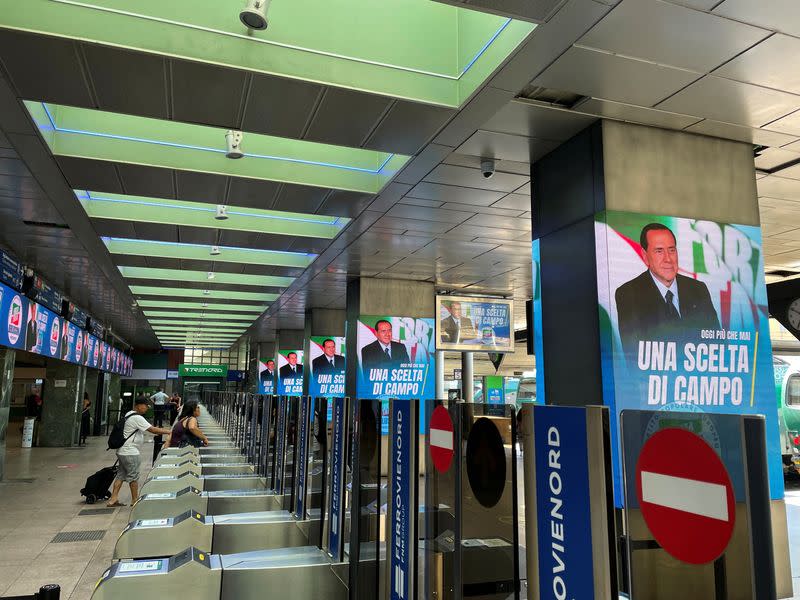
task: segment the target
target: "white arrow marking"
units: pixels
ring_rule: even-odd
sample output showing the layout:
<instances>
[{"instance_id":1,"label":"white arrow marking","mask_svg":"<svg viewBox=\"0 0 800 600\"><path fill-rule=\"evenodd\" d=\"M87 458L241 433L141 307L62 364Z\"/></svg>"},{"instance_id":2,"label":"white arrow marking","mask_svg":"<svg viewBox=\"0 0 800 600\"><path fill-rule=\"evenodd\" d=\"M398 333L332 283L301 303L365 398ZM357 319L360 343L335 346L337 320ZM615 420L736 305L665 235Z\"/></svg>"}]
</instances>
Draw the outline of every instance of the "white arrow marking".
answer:
<instances>
[{"instance_id":1,"label":"white arrow marking","mask_svg":"<svg viewBox=\"0 0 800 600\"><path fill-rule=\"evenodd\" d=\"M726 486L722 485L656 473L641 471L642 489L642 501L681 511L723 521L729 521Z\"/></svg>"}]
</instances>

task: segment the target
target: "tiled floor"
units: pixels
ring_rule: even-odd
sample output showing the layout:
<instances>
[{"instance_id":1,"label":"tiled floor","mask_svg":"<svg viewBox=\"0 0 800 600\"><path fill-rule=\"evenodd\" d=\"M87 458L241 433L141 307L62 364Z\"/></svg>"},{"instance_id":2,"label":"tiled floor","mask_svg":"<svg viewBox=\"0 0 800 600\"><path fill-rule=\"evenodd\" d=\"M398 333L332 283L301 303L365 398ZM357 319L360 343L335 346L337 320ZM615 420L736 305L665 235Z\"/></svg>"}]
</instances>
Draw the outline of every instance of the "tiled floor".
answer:
<instances>
[{"instance_id":1,"label":"tiled floor","mask_svg":"<svg viewBox=\"0 0 800 600\"><path fill-rule=\"evenodd\" d=\"M102 467L112 464L115 459L113 452L106 452L106 437L89 438L88 447L71 449L57 448L20 449L19 426L11 423L8 432L6 466L6 480L0 484L0 596L31 594L47 583L57 583L62 587L61 600L88 600L98 579L110 564L113 550L118 534L128 522L129 508L119 509L110 514L79 516L81 510L88 508L79 492L88 476ZM107 530L101 541L50 543L57 533L80 530ZM130 505L129 493L126 485L120 501ZM145 445L143 453L148 455L143 462L148 466L152 446ZM35 478L30 483L13 480ZM104 503L98 503L90 508L104 507Z\"/></svg>"}]
</instances>

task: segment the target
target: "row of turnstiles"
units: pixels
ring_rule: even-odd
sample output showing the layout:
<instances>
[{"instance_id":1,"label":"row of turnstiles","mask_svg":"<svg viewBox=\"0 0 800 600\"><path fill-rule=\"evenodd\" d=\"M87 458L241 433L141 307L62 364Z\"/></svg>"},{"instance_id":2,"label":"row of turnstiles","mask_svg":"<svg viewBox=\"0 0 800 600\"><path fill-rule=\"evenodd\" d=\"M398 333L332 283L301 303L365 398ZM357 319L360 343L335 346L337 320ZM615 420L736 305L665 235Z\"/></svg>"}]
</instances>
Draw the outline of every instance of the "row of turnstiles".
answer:
<instances>
[{"instance_id":1,"label":"row of turnstiles","mask_svg":"<svg viewBox=\"0 0 800 600\"><path fill-rule=\"evenodd\" d=\"M113 563L96 584L93 600L139 598L157 595L191 594L194 600L251 599L290 594L295 600L392 597L413 598L424 587L439 599L464 596L454 589L454 578L482 577L493 584L478 596L504 598L519 593L516 521L510 510L486 520L479 503L459 500L474 482L463 482L459 474L468 472L467 464L453 469L446 482L424 477L426 469L440 477L445 472L419 460L428 442L414 407L412 420L379 401L219 393L205 395L199 422L210 443L207 447L166 448L160 452L132 510L130 520L117 539ZM404 562L387 574L387 547L397 549L403 539ZM504 469L501 483L495 483L493 506L506 494L504 484L515 477ZM471 540L458 540L474 524L483 529ZM415 567L425 564L438 574L422 578ZM498 505L515 506L510 496ZM507 535L491 537L499 526ZM429 538L428 544L417 545L420 538ZM457 550L455 562L446 558ZM398 449L403 434L405 450Z\"/></svg>"},{"instance_id":2,"label":"row of turnstiles","mask_svg":"<svg viewBox=\"0 0 800 600\"><path fill-rule=\"evenodd\" d=\"M346 565L340 552L330 553L322 543L322 495L327 427L316 418L324 433L309 440L311 400L240 394L208 395L198 423L210 441L207 447L166 448L160 452L131 512L130 522L119 535L114 552L115 562L99 580L92 597L96 599L190 594L197 600L225 598L264 598L266 590L288 590L309 597L347 598ZM307 464L302 485L296 487L295 450ZM338 427L345 427L345 402L341 401Z\"/></svg>"}]
</instances>

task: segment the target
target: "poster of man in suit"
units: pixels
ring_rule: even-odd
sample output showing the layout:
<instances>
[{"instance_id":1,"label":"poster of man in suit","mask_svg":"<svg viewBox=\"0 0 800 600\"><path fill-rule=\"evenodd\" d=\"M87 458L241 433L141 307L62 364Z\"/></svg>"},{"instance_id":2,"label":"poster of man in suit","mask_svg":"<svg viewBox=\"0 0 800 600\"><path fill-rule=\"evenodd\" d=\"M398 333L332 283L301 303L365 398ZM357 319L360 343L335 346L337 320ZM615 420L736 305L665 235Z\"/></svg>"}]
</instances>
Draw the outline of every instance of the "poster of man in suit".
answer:
<instances>
[{"instance_id":1,"label":"poster of man in suit","mask_svg":"<svg viewBox=\"0 0 800 600\"><path fill-rule=\"evenodd\" d=\"M437 349L442 350L477 352L514 352L514 340L512 335L513 321L513 300L498 298L447 296L437 296Z\"/></svg>"},{"instance_id":2,"label":"poster of man in suit","mask_svg":"<svg viewBox=\"0 0 800 600\"><path fill-rule=\"evenodd\" d=\"M309 346L309 353L311 369L309 384L309 394L313 397L345 397L345 337L311 336Z\"/></svg>"},{"instance_id":3,"label":"poster of man in suit","mask_svg":"<svg viewBox=\"0 0 800 600\"><path fill-rule=\"evenodd\" d=\"M296 395L298 396L303 394L303 379L304 375L303 362L303 350L279 350L277 367L278 369L278 395Z\"/></svg>"},{"instance_id":4,"label":"poster of man in suit","mask_svg":"<svg viewBox=\"0 0 800 600\"><path fill-rule=\"evenodd\" d=\"M606 380L614 383L604 388L604 402L612 407L612 437L616 437L619 414L626 409L666 410L766 415L768 454L779 459L770 463L770 487L782 488L778 426L761 233L759 226L726 223L694 218L607 211L595 216L595 232L601 366ZM614 472L618 491L620 478L618 471Z\"/></svg>"},{"instance_id":5,"label":"poster of man in suit","mask_svg":"<svg viewBox=\"0 0 800 600\"><path fill-rule=\"evenodd\" d=\"M271 395L275 393L275 362L272 358L265 360L260 360L258 365L259 371L259 393Z\"/></svg>"},{"instance_id":6,"label":"poster of man in suit","mask_svg":"<svg viewBox=\"0 0 800 600\"><path fill-rule=\"evenodd\" d=\"M435 319L370 315L360 317L357 329L358 362L357 393L362 398L428 399L433 397L435 385Z\"/></svg>"}]
</instances>

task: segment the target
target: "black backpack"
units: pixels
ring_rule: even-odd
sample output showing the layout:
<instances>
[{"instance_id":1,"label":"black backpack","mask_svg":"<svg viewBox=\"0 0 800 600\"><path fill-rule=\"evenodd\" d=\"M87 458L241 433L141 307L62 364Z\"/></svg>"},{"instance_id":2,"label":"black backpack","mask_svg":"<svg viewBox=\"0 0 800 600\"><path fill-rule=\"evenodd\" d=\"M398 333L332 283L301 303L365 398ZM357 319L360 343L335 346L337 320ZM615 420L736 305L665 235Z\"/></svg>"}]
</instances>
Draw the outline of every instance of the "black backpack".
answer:
<instances>
[{"instance_id":1,"label":"black backpack","mask_svg":"<svg viewBox=\"0 0 800 600\"><path fill-rule=\"evenodd\" d=\"M131 437L137 432L135 431L130 435L126 437L124 435L124 428L128 417L135 415L135 412L131 412L117 422L112 429L107 442L108 446L107 450L121 448L127 441Z\"/></svg>"}]
</instances>

